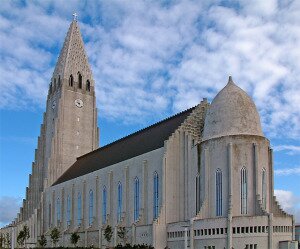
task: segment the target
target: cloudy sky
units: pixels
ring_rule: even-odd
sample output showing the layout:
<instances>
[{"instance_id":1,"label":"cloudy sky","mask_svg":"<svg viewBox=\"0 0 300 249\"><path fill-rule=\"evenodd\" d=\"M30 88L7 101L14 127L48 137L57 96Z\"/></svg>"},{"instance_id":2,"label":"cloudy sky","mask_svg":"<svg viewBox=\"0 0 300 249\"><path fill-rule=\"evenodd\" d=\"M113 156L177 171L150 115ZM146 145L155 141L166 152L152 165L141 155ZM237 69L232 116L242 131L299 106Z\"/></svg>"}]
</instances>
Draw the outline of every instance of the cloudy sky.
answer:
<instances>
[{"instance_id":1,"label":"cloudy sky","mask_svg":"<svg viewBox=\"0 0 300 249\"><path fill-rule=\"evenodd\" d=\"M46 100L47 89L58 55L71 20L73 12L77 12L79 22L96 83L97 105L99 112L99 125L101 129L101 145L106 144L125 135L178 112L195 105L204 97L211 101L215 95L227 82L228 75L232 75L235 82L252 96L261 115L264 133L271 141L275 154L275 182L276 194L283 207L288 211L294 213L300 223L300 39L300 1L281 1L272 0L242 1L62 1L4 1L0 4L0 180L0 225L6 224L16 215L18 206L24 196L35 148Z\"/></svg>"}]
</instances>

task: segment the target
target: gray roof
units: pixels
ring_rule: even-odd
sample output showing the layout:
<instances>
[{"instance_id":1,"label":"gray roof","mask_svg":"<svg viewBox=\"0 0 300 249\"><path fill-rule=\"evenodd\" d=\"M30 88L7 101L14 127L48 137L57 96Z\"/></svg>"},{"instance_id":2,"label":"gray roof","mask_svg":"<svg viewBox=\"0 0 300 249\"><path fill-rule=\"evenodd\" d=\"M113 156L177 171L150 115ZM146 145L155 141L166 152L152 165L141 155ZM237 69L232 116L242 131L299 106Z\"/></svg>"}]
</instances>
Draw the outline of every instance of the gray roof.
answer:
<instances>
[{"instance_id":1,"label":"gray roof","mask_svg":"<svg viewBox=\"0 0 300 249\"><path fill-rule=\"evenodd\" d=\"M78 158L76 162L51 186L53 186L72 179L109 166L134 157L154 150L163 147L165 142L170 136L182 123L195 108L194 107L177 114L162 121L152 125L105 146L99 148Z\"/></svg>"}]
</instances>

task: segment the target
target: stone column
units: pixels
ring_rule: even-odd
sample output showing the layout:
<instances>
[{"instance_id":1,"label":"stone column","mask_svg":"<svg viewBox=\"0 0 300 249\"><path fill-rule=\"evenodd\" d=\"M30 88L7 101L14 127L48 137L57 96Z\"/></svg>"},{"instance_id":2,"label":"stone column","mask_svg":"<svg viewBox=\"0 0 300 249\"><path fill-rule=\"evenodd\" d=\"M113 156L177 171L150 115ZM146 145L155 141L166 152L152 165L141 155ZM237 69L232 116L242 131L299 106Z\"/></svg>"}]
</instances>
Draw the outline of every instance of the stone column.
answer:
<instances>
[{"instance_id":1,"label":"stone column","mask_svg":"<svg viewBox=\"0 0 300 249\"><path fill-rule=\"evenodd\" d=\"M113 216L112 218L113 210L113 173L111 170L108 174L108 190L107 194L108 202L107 201L108 205L108 206L107 210L109 215L109 219L108 224L112 225L112 220Z\"/></svg>"},{"instance_id":2,"label":"stone column","mask_svg":"<svg viewBox=\"0 0 300 249\"><path fill-rule=\"evenodd\" d=\"M81 219L82 217L81 225L85 230L86 224L85 225L86 220L85 222L86 210L86 182L84 179L83 183L82 198L81 197L82 202L81 205L82 215Z\"/></svg>"},{"instance_id":3,"label":"stone column","mask_svg":"<svg viewBox=\"0 0 300 249\"><path fill-rule=\"evenodd\" d=\"M188 249L188 227L185 227L184 230L184 249Z\"/></svg>"},{"instance_id":4,"label":"stone column","mask_svg":"<svg viewBox=\"0 0 300 249\"><path fill-rule=\"evenodd\" d=\"M204 212L206 213L205 217L211 217L210 208L210 192L209 183L210 185L209 177L210 173L209 156L209 152L208 148L205 148L204 151L204 177L205 175L204 182L204 186L205 184L204 191L204 196L203 201L207 200L207 210Z\"/></svg>"}]
</instances>

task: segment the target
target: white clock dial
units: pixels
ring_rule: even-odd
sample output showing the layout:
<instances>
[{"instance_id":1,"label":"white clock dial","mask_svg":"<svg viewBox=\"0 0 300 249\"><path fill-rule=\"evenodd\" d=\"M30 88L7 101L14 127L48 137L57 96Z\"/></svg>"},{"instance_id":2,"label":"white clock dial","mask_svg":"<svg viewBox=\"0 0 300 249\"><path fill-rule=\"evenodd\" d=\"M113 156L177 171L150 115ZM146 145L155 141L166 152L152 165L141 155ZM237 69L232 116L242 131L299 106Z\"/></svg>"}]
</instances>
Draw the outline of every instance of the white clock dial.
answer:
<instances>
[{"instance_id":1,"label":"white clock dial","mask_svg":"<svg viewBox=\"0 0 300 249\"><path fill-rule=\"evenodd\" d=\"M76 99L75 101L75 105L79 108L83 107L83 101L80 99Z\"/></svg>"},{"instance_id":2,"label":"white clock dial","mask_svg":"<svg viewBox=\"0 0 300 249\"><path fill-rule=\"evenodd\" d=\"M52 108L53 110L56 106L56 102L55 99L52 103Z\"/></svg>"}]
</instances>

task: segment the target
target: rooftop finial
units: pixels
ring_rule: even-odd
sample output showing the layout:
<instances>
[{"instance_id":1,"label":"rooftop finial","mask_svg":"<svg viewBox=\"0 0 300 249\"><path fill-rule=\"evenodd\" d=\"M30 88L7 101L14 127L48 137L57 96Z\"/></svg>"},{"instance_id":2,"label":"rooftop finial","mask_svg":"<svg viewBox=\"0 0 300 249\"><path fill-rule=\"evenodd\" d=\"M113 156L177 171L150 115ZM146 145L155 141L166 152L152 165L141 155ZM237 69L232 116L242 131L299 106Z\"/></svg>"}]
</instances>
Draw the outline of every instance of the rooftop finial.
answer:
<instances>
[{"instance_id":1,"label":"rooftop finial","mask_svg":"<svg viewBox=\"0 0 300 249\"><path fill-rule=\"evenodd\" d=\"M77 21L77 18L78 16L76 12L74 13L73 14L73 20L76 21Z\"/></svg>"},{"instance_id":2,"label":"rooftop finial","mask_svg":"<svg viewBox=\"0 0 300 249\"><path fill-rule=\"evenodd\" d=\"M228 83L229 84L230 83L234 83L232 79L232 76L229 76Z\"/></svg>"}]
</instances>

